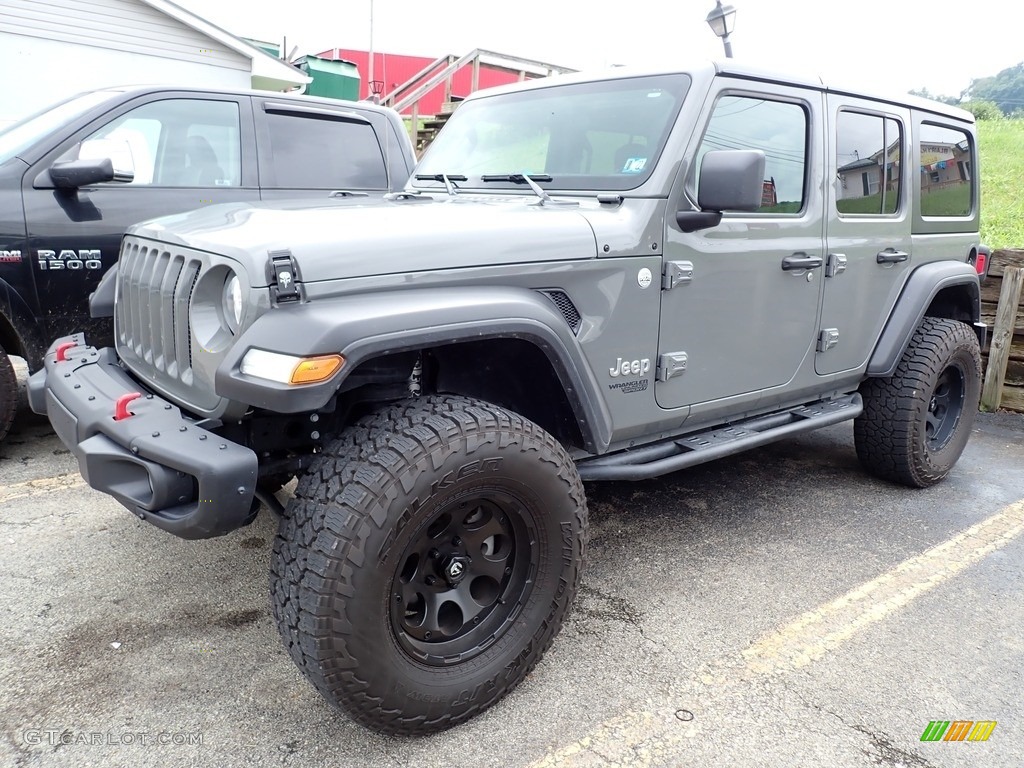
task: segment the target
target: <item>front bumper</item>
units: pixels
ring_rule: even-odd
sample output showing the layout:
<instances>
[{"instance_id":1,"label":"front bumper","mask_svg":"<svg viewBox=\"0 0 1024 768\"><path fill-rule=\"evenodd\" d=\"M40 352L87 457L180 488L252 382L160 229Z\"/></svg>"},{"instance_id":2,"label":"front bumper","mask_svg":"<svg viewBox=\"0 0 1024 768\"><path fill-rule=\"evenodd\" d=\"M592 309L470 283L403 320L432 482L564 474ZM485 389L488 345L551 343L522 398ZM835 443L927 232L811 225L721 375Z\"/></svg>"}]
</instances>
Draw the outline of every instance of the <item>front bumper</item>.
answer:
<instances>
[{"instance_id":1,"label":"front bumper","mask_svg":"<svg viewBox=\"0 0 1024 768\"><path fill-rule=\"evenodd\" d=\"M91 487L111 495L137 516L183 538L194 539L220 536L251 522L258 470L256 453L200 427L174 404L146 391L119 366L113 349L87 347L83 333L57 339L47 351L43 368L28 379L29 400L32 411L46 415L58 436L77 458L82 475ZM142 392L142 397L131 402L128 408L133 415L120 420L114 420L116 398L131 392ZM55 359L58 345L74 342L64 361Z\"/></svg>"}]
</instances>

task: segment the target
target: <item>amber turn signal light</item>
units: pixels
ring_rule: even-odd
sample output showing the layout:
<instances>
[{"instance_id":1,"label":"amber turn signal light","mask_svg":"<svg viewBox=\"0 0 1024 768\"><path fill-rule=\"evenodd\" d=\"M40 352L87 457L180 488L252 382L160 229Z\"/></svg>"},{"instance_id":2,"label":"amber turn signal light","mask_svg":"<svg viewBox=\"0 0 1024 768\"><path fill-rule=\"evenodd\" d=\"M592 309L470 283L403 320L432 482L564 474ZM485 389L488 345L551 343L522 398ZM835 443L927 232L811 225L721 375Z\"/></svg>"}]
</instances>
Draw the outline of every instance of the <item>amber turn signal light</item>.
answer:
<instances>
[{"instance_id":1,"label":"amber turn signal light","mask_svg":"<svg viewBox=\"0 0 1024 768\"><path fill-rule=\"evenodd\" d=\"M342 367L345 359L340 355L334 354L303 359L294 369L290 378L290 384L300 384L317 383L328 379Z\"/></svg>"}]
</instances>

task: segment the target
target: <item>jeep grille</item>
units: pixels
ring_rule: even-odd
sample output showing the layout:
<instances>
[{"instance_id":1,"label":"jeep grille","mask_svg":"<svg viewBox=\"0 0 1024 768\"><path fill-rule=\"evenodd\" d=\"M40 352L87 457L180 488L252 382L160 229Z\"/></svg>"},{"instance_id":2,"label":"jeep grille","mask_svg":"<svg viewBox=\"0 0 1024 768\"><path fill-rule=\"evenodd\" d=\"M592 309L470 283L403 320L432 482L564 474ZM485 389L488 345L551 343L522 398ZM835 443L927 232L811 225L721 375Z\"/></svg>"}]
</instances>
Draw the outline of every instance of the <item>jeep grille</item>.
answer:
<instances>
[{"instance_id":1,"label":"jeep grille","mask_svg":"<svg viewBox=\"0 0 1024 768\"><path fill-rule=\"evenodd\" d=\"M203 412L212 411L219 402L208 376L194 370L189 308L192 293L201 274L208 266L208 255L182 248L126 237L120 255L115 316L115 331L118 354L131 370L158 390L186 407Z\"/></svg>"}]
</instances>

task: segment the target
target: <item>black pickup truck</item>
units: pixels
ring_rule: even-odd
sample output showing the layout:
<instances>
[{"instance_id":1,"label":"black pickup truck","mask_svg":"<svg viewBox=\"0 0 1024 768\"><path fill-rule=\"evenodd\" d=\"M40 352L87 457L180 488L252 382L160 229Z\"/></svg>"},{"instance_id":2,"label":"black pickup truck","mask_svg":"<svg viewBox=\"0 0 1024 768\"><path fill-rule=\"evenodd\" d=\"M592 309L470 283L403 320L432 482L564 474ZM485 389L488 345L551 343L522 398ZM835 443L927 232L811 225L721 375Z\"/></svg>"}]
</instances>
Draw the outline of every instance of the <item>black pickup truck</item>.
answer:
<instances>
[{"instance_id":1,"label":"black pickup truck","mask_svg":"<svg viewBox=\"0 0 1024 768\"><path fill-rule=\"evenodd\" d=\"M16 410L15 376L8 354L25 358L31 372L40 367L49 339L84 329L92 339L112 339L110 318L90 318L86 301L104 273L117 261L122 235L132 223L215 204L306 197L346 198L378 195L404 186L415 162L412 146L396 112L375 105L268 92L221 91L193 88L148 87L105 89L82 94L10 126L0 133L0 440L6 435Z\"/></svg>"}]
</instances>

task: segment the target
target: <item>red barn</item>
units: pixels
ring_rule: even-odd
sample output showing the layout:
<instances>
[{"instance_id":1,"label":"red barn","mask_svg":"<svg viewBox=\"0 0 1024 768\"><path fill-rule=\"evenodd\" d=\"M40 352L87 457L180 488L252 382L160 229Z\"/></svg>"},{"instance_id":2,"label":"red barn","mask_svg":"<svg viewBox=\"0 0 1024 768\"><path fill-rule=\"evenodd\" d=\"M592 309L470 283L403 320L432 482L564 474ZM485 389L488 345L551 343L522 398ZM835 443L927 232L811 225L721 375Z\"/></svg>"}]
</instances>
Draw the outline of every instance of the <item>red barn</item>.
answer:
<instances>
[{"instance_id":1,"label":"red barn","mask_svg":"<svg viewBox=\"0 0 1024 768\"><path fill-rule=\"evenodd\" d=\"M383 82L382 98L423 71L435 59L374 51L373 79ZM371 95L370 84L369 51L335 48L316 54L321 58L346 60L355 63L362 79L360 98L367 98ZM479 69L478 89L482 89L516 82L523 78L519 71L512 69L511 65L503 67L481 61ZM445 84L442 82L419 100L418 114L423 115L435 115L440 112L445 98ZM452 96L467 97L472 91L472 66L464 66L452 76ZM524 70L526 79L548 74L539 63ZM439 72L447 65L442 62L433 70L432 74ZM411 112L411 107L402 111L407 114ZM509 57L509 61L515 61L514 57Z\"/></svg>"}]
</instances>

